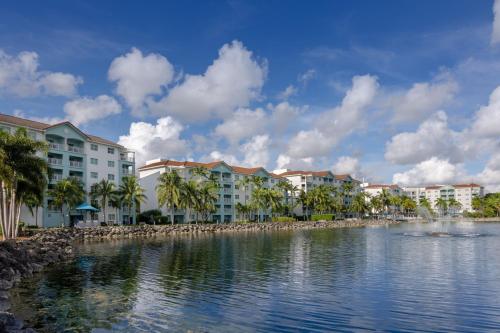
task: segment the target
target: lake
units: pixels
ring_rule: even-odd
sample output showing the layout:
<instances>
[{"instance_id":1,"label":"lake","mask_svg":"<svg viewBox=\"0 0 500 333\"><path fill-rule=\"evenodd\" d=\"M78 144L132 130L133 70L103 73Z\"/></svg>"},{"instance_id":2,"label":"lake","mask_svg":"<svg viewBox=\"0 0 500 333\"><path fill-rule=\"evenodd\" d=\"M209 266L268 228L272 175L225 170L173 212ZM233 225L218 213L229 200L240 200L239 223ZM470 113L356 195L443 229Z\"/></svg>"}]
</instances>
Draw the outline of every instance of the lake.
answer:
<instances>
[{"instance_id":1,"label":"lake","mask_svg":"<svg viewBox=\"0 0 500 333\"><path fill-rule=\"evenodd\" d=\"M22 283L11 292L12 311L41 332L249 332L378 331L475 332L500 331L500 223L467 223L437 222L432 224L407 223L389 227L378 227L291 231L257 232L169 237L153 239L113 241L88 244L79 247L74 261L56 266Z\"/></svg>"}]
</instances>

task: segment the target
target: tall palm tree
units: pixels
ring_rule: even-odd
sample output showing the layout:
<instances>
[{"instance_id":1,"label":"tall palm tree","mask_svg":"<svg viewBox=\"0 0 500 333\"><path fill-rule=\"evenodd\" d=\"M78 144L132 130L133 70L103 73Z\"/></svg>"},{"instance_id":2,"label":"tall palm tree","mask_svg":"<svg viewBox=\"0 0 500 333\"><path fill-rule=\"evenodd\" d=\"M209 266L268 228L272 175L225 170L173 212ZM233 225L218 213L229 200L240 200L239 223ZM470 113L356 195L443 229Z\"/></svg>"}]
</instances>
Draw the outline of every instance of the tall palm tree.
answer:
<instances>
[{"instance_id":1,"label":"tall palm tree","mask_svg":"<svg viewBox=\"0 0 500 333\"><path fill-rule=\"evenodd\" d=\"M16 238L18 231L21 207L29 197L33 195L38 196L42 194L46 186L47 178L47 162L42 158L36 155L37 152L45 152L48 148L46 143L36 141L27 135L27 130L20 128L12 135L4 131L0 131L0 226L3 239Z\"/></svg>"},{"instance_id":2,"label":"tall palm tree","mask_svg":"<svg viewBox=\"0 0 500 333\"><path fill-rule=\"evenodd\" d=\"M376 212L377 216L384 210L384 204L381 199L379 195L375 196L373 196L370 200L370 204L375 214Z\"/></svg>"},{"instance_id":3,"label":"tall palm tree","mask_svg":"<svg viewBox=\"0 0 500 333\"><path fill-rule=\"evenodd\" d=\"M403 209L403 211L404 215L409 216L411 212L415 212L417 207L417 203L412 199L409 197L405 195L401 197L401 206Z\"/></svg>"},{"instance_id":4,"label":"tall palm tree","mask_svg":"<svg viewBox=\"0 0 500 333\"><path fill-rule=\"evenodd\" d=\"M161 174L158 180L158 183L156 187L158 202L160 208L166 205L169 207L170 211L171 224L174 224L174 212L175 208L181 206L182 188L182 179L175 170L165 173Z\"/></svg>"},{"instance_id":5,"label":"tall palm tree","mask_svg":"<svg viewBox=\"0 0 500 333\"><path fill-rule=\"evenodd\" d=\"M378 195L383 210L385 214L387 214L389 210L389 208L391 204L391 198L392 196L390 192L386 189L382 189L382 190Z\"/></svg>"},{"instance_id":6,"label":"tall palm tree","mask_svg":"<svg viewBox=\"0 0 500 333\"><path fill-rule=\"evenodd\" d=\"M133 214L133 223L136 223L135 218L135 212L142 202L143 203L147 200L147 196L144 193L144 189L140 185L138 181L136 176L126 176L122 178L122 182L118 189L118 193L120 200L128 209L129 214ZM132 207L134 207L134 212L132 212Z\"/></svg>"},{"instance_id":7,"label":"tall palm tree","mask_svg":"<svg viewBox=\"0 0 500 333\"><path fill-rule=\"evenodd\" d=\"M196 207L198 198L199 197L198 192L198 184L194 180L190 180L181 184L181 189L180 206L186 209L186 222L190 222L190 209Z\"/></svg>"},{"instance_id":8,"label":"tall palm tree","mask_svg":"<svg viewBox=\"0 0 500 333\"><path fill-rule=\"evenodd\" d=\"M250 213L250 209L249 205L243 204L239 202L237 202L235 206L236 209L239 214L243 215L244 220L246 220L248 214Z\"/></svg>"},{"instance_id":9,"label":"tall palm tree","mask_svg":"<svg viewBox=\"0 0 500 333\"><path fill-rule=\"evenodd\" d=\"M85 192L82 185L80 181L72 177L68 177L70 178L63 179L59 181L55 184L54 188L48 191L49 197L52 197L52 202L55 207L60 209L63 225L66 225L65 214L69 216L70 210L74 208L83 201L85 196Z\"/></svg>"},{"instance_id":10,"label":"tall palm tree","mask_svg":"<svg viewBox=\"0 0 500 333\"><path fill-rule=\"evenodd\" d=\"M266 205L265 200L265 192L263 191L262 190L265 183L265 179L263 177L254 175L251 179L251 184L253 185L252 198L252 205L256 208L258 216L258 222L262 221L261 220L261 209L265 209Z\"/></svg>"},{"instance_id":11,"label":"tall palm tree","mask_svg":"<svg viewBox=\"0 0 500 333\"><path fill-rule=\"evenodd\" d=\"M119 219L119 210L122 206L123 204L121 200L120 194L118 190L115 190L111 195L109 199L110 206L115 209L115 221L116 223Z\"/></svg>"},{"instance_id":12,"label":"tall palm tree","mask_svg":"<svg viewBox=\"0 0 500 333\"><path fill-rule=\"evenodd\" d=\"M282 192L275 189L264 189L265 193L265 198L267 207L265 208L270 208L271 210L271 216L272 218L275 213L278 213L283 210L283 198L284 196Z\"/></svg>"},{"instance_id":13,"label":"tall palm tree","mask_svg":"<svg viewBox=\"0 0 500 333\"><path fill-rule=\"evenodd\" d=\"M217 183L213 181L208 181L203 183L202 183L198 191L199 199L197 202L197 210L201 212L203 217L204 221L208 221L208 216L216 211L215 205L218 199L218 192L219 188Z\"/></svg>"},{"instance_id":14,"label":"tall palm tree","mask_svg":"<svg viewBox=\"0 0 500 333\"><path fill-rule=\"evenodd\" d=\"M354 197L352 201L352 210L357 214L358 218L368 212L369 212L370 207L368 200L369 195L365 192L358 192Z\"/></svg>"},{"instance_id":15,"label":"tall palm tree","mask_svg":"<svg viewBox=\"0 0 500 333\"><path fill-rule=\"evenodd\" d=\"M104 218L103 222L107 224L107 217L106 210L108 202L108 201L115 191L115 184L112 182L108 180L103 179L93 187L93 191L96 198L96 199L100 199L100 205L102 209L104 217Z\"/></svg>"},{"instance_id":16,"label":"tall palm tree","mask_svg":"<svg viewBox=\"0 0 500 333\"><path fill-rule=\"evenodd\" d=\"M448 206L448 202L446 199L442 198L438 198L435 204L438 208L442 215L446 215L447 213Z\"/></svg>"},{"instance_id":17,"label":"tall palm tree","mask_svg":"<svg viewBox=\"0 0 500 333\"><path fill-rule=\"evenodd\" d=\"M38 227L38 211L41 206L43 206L43 200L44 188L40 191L35 193L30 193L26 195L24 202L31 214L35 219L35 226Z\"/></svg>"},{"instance_id":18,"label":"tall palm tree","mask_svg":"<svg viewBox=\"0 0 500 333\"><path fill-rule=\"evenodd\" d=\"M462 205L461 203L454 198L450 198L448 201L448 207L453 210L453 214L457 212L456 211L461 209Z\"/></svg>"},{"instance_id":19,"label":"tall palm tree","mask_svg":"<svg viewBox=\"0 0 500 333\"><path fill-rule=\"evenodd\" d=\"M305 216L305 220L307 220L309 216L310 210L312 209L313 203L314 202L312 196L303 190L301 190L298 197L298 201L302 206L303 211Z\"/></svg>"}]
</instances>

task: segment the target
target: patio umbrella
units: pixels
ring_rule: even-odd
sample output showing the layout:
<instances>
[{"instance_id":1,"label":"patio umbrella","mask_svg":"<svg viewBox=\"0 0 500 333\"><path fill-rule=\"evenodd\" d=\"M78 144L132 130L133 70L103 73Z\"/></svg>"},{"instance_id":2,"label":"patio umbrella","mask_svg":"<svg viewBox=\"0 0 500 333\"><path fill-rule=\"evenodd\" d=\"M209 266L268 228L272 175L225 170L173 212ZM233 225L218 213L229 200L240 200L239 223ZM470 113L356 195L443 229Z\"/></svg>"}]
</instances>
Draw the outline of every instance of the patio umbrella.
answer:
<instances>
[{"instance_id":1,"label":"patio umbrella","mask_svg":"<svg viewBox=\"0 0 500 333\"><path fill-rule=\"evenodd\" d=\"M85 202L75 208L75 210L79 211L83 211L87 213L90 212L97 212L100 210ZM86 217L88 217L87 215Z\"/></svg>"}]
</instances>

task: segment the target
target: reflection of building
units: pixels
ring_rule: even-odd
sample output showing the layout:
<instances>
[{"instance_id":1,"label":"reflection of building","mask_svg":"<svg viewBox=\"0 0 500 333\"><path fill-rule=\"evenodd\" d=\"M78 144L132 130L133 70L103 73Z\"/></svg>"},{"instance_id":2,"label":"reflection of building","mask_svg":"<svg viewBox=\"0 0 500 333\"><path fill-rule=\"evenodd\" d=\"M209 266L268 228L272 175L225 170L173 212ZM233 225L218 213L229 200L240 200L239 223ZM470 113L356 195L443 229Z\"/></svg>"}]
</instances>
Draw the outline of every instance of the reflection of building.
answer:
<instances>
[{"instance_id":1,"label":"reflection of building","mask_svg":"<svg viewBox=\"0 0 500 333\"><path fill-rule=\"evenodd\" d=\"M446 200L452 199L452 198L459 202L462 206L456 212L472 211L472 198L476 196L480 197L484 196L484 188L477 184L469 183L471 184L438 185L435 185L423 187L404 187L405 194L406 194L417 202L422 198L426 198L430 203L432 208L436 210L436 202L438 198L442 198Z\"/></svg>"},{"instance_id":2,"label":"reflection of building","mask_svg":"<svg viewBox=\"0 0 500 333\"><path fill-rule=\"evenodd\" d=\"M145 193L148 198L147 202L141 205L141 211L153 209L158 209L158 203L156 191L157 180L160 174L174 170L185 180L196 179L200 179L200 176L193 175L193 168L200 167L206 168L217 180L220 188L216 205L217 210L212 216L212 221L227 222L231 222L245 219L245 217L236 210L236 203L249 204L255 187L250 180L246 185L242 184L245 179L251 180L252 176L258 176L264 178L264 183L263 187L273 187L283 178L267 171L261 167L249 168L229 165L222 161L206 163L183 161L164 160L158 159L149 161L143 166L138 169L139 173L139 179L141 186L145 189ZM196 217L195 212L190 212L190 216L186 216L186 211L182 209L176 209L174 213L176 221L181 222L193 221ZM163 206L162 210L163 214L169 216L171 211L167 208ZM267 218L269 212L262 212L262 217ZM250 219L255 219L258 217L254 214Z\"/></svg>"},{"instance_id":3,"label":"reflection of building","mask_svg":"<svg viewBox=\"0 0 500 333\"><path fill-rule=\"evenodd\" d=\"M124 147L108 140L84 133L69 122L64 122L52 125L7 115L0 114L0 130L14 133L17 128L24 127L32 138L41 141L46 141L49 145L47 156L51 176L48 187L52 188L57 181L70 177L76 178L82 182L87 193L90 191L92 185L103 179L113 181L118 188L123 176L133 175L135 171L134 153L129 151ZM51 197L45 196L43 205L39 211L37 220L39 225L46 227L61 225L62 221L60 210L53 207ZM126 209L107 209L108 221L119 222L129 219ZM34 225L36 220L25 206L21 213L21 220L30 225ZM71 216L76 216L79 212L72 212ZM102 213L99 220L103 220Z\"/></svg>"},{"instance_id":4,"label":"reflection of building","mask_svg":"<svg viewBox=\"0 0 500 333\"><path fill-rule=\"evenodd\" d=\"M348 192L344 196L344 206L349 207L352 201L353 196L361 191L360 182L349 175L335 175L329 171L297 171L286 169L279 170L275 170L274 173L287 179L292 185L296 186L298 190L295 194L295 197L299 195L301 191L307 192L316 187L322 185L328 185L336 187L339 193L343 193L345 188ZM299 205L294 209L294 213L299 216L304 216L304 209ZM351 213L347 213L348 217Z\"/></svg>"}]
</instances>

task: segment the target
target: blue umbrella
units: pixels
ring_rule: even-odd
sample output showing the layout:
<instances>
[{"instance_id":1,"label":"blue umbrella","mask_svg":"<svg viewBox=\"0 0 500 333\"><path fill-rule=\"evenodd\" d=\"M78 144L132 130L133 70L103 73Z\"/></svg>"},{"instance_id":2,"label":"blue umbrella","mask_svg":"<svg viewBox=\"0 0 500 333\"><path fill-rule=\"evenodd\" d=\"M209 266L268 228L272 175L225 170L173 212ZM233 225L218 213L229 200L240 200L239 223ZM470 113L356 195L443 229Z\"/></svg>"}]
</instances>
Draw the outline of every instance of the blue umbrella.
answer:
<instances>
[{"instance_id":1,"label":"blue umbrella","mask_svg":"<svg viewBox=\"0 0 500 333\"><path fill-rule=\"evenodd\" d=\"M94 207L87 203L83 203L74 209L78 210L87 211L95 211L93 212L99 211L98 209Z\"/></svg>"}]
</instances>

